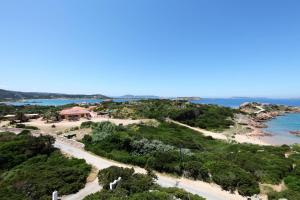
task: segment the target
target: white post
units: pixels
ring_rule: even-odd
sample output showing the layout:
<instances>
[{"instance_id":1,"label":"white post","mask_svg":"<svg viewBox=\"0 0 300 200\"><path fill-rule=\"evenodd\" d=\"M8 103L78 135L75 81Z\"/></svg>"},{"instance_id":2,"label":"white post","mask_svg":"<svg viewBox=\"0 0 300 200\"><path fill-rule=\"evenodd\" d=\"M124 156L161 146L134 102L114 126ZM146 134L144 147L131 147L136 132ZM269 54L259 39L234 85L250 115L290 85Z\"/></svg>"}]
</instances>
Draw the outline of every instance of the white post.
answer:
<instances>
[{"instance_id":1,"label":"white post","mask_svg":"<svg viewBox=\"0 0 300 200\"><path fill-rule=\"evenodd\" d=\"M113 182L110 183L110 190L113 190L114 185L116 185L121 179L121 177L117 178L119 179L113 181Z\"/></svg>"},{"instance_id":2,"label":"white post","mask_svg":"<svg viewBox=\"0 0 300 200\"><path fill-rule=\"evenodd\" d=\"M56 191L55 190L52 194L52 200L58 200L58 192Z\"/></svg>"}]
</instances>

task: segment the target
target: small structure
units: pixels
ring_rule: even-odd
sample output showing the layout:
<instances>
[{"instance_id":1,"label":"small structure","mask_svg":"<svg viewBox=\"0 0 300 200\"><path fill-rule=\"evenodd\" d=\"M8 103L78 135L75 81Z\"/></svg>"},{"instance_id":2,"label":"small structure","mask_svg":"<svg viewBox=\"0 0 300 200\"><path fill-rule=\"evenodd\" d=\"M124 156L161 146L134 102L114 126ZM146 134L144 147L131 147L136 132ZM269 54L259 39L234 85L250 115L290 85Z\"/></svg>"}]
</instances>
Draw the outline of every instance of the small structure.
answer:
<instances>
[{"instance_id":1,"label":"small structure","mask_svg":"<svg viewBox=\"0 0 300 200\"><path fill-rule=\"evenodd\" d=\"M25 117L29 119L37 119L41 116L38 114L25 114Z\"/></svg>"},{"instance_id":2,"label":"small structure","mask_svg":"<svg viewBox=\"0 0 300 200\"><path fill-rule=\"evenodd\" d=\"M101 111L97 113L97 115L102 117L105 118L109 118L110 116L110 112L106 111Z\"/></svg>"},{"instance_id":3,"label":"small structure","mask_svg":"<svg viewBox=\"0 0 300 200\"><path fill-rule=\"evenodd\" d=\"M120 181L121 181L121 177L117 177L119 178L115 180L109 184L110 190L113 190L114 186Z\"/></svg>"},{"instance_id":4,"label":"small structure","mask_svg":"<svg viewBox=\"0 0 300 200\"><path fill-rule=\"evenodd\" d=\"M3 116L3 118L8 120L11 121L16 119L16 115L10 114L11 115L7 115Z\"/></svg>"},{"instance_id":5,"label":"small structure","mask_svg":"<svg viewBox=\"0 0 300 200\"><path fill-rule=\"evenodd\" d=\"M36 119L40 117L40 115L38 114L24 114L24 117L27 119ZM3 116L3 118L11 121L14 120L16 120L17 115L13 114L10 114Z\"/></svg>"},{"instance_id":6,"label":"small structure","mask_svg":"<svg viewBox=\"0 0 300 200\"><path fill-rule=\"evenodd\" d=\"M77 120L81 118L86 118L90 119L91 117L91 112L86 109L82 107L77 106L75 107L74 107L62 110L59 114L61 119L73 120Z\"/></svg>"}]
</instances>

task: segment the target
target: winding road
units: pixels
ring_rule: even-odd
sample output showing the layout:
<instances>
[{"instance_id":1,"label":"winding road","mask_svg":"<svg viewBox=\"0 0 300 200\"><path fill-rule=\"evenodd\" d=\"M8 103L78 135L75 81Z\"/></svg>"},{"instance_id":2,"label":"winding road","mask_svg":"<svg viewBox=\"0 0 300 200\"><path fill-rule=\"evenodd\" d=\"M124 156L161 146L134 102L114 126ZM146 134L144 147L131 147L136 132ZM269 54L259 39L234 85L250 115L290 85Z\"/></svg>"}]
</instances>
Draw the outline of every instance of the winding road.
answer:
<instances>
[{"instance_id":1,"label":"winding road","mask_svg":"<svg viewBox=\"0 0 300 200\"><path fill-rule=\"evenodd\" d=\"M163 187L174 187L181 188L191 193L196 194L205 198L208 200L247 200L247 198L242 196L237 193L233 194L227 191L222 190L220 186L213 184L189 179L180 177L176 177L169 175L160 173L156 173L158 178L157 183ZM81 143L74 140L67 139L61 136L58 136L54 134L45 133L41 131L32 131L32 135L36 136L43 135L52 135L56 140L54 146L59 149L63 152L75 158L83 159L89 164L93 166L98 170L100 170L112 166L117 166L127 168L132 168L138 173L146 173L145 169L139 167L121 163L101 157L90 152L84 150L84 144ZM101 188L98 183L97 179L92 182L86 184L85 188L74 194L63 196L61 200L80 200L88 195L96 192L100 190ZM17 134L19 133L19 129L6 129L0 128L0 132L5 131L15 132ZM266 199L264 198L256 197L252 197L251 200Z\"/></svg>"},{"instance_id":2,"label":"winding road","mask_svg":"<svg viewBox=\"0 0 300 200\"><path fill-rule=\"evenodd\" d=\"M200 181L196 181L184 178L178 178L170 176L165 174L157 173L158 178L157 183L164 187L176 187L181 188L191 193L200 195L200 196L204 197L208 200L245 200L248 199L237 194L232 194L226 191L222 190L219 186ZM103 158L86 151L83 149L73 145L73 144L57 138L54 146L59 149L63 152L68 154L75 158L84 159L87 163L92 165L100 170L112 166L117 166L121 167L134 168L135 172L142 173L146 173L145 169L138 167L117 162ZM89 194L94 193L87 190L85 192L81 193L80 198L86 196ZM73 200L73 198L66 198L63 200ZM82 199L78 198L76 199Z\"/></svg>"}]
</instances>

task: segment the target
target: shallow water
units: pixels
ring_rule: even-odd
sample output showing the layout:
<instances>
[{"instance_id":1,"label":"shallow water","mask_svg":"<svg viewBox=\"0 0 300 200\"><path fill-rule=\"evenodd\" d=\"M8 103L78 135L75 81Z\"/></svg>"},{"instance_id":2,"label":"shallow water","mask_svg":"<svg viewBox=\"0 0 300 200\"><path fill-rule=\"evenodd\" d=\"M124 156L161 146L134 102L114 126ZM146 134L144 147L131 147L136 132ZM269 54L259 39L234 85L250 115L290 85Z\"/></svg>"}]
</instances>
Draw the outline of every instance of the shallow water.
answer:
<instances>
[{"instance_id":1,"label":"shallow water","mask_svg":"<svg viewBox=\"0 0 300 200\"><path fill-rule=\"evenodd\" d=\"M274 119L269 121L265 124L267 124L268 128L264 129L264 131L272 134L271 138L267 136L260 138L265 142L277 145L288 144L300 143L300 137L289 133L291 131L296 131L300 130L300 113L294 113L292 114L288 114L284 116L280 116ZM290 106L300 106L300 99L280 99L258 98L215 98L217 99L211 98L201 99L203 100L192 101L193 103L204 104L214 104L222 106L230 107L235 108L239 107L242 104L246 102L253 102L266 103L283 105Z\"/></svg>"},{"instance_id":2,"label":"shallow water","mask_svg":"<svg viewBox=\"0 0 300 200\"><path fill-rule=\"evenodd\" d=\"M299 131L300 129L300 113L294 113L290 114L287 114L283 116L280 116L267 122L268 123L266 123L268 127L263 130L270 133L274 136L268 137L264 137L263 140L270 143L275 144L289 144L300 143L300 137L289 133L289 131Z\"/></svg>"}]
</instances>

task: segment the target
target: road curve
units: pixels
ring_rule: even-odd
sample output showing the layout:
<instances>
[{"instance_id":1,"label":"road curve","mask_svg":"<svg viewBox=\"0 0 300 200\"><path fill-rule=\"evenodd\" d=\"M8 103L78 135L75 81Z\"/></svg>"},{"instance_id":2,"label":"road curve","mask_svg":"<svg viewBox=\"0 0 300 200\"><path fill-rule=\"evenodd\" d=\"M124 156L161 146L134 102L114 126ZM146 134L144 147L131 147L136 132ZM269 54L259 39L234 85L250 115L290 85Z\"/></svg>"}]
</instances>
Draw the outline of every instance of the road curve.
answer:
<instances>
[{"instance_id":1,"label":"road curve","mask_svg":"<svg viewBox=\"0 0 300 200\"><path fill-rule=\"evenodd\" d=\"M183 178L178 178L170 176L165 174L157 173L158 178L157 183L164 187L176 187L181 188L185 190L194 194L197 194L209 200L245 200L248 199L237 194L232 194L226 191L222 190L219 186L199 181L194 181L189 179ZM63 152L68 154L75 158L84 159L87 163L92 165L96 167L96 168L100 170L112 166L127 167L134 167L135 172L142 173L146 173L145 169L138 167L121 163L103 158L86 151L84 149L73 146L67 142L58 138L57 138L54 146L59 149Z\"/></svg>"}]
</instances>

